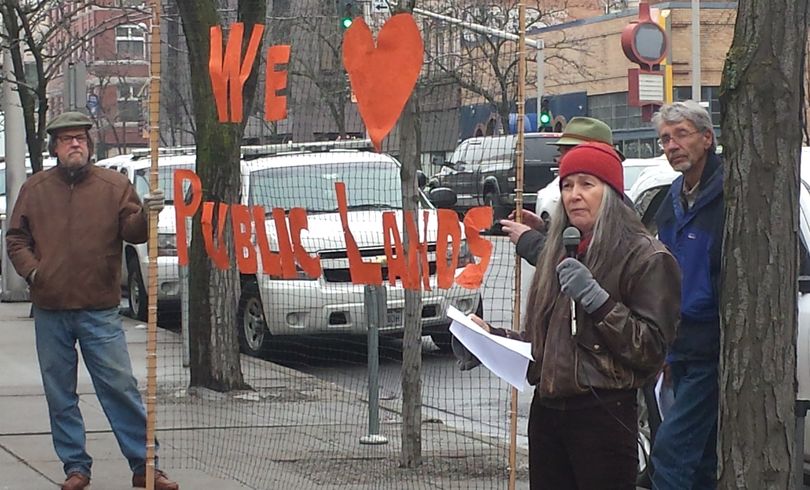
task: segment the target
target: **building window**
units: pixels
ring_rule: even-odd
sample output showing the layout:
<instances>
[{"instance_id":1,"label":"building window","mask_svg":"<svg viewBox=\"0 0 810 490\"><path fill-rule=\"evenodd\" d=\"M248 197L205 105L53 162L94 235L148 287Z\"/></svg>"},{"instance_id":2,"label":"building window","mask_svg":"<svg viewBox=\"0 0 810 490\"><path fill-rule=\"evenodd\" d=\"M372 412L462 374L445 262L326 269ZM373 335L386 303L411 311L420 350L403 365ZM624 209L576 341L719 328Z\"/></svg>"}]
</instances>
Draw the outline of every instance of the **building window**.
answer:
<instances>
[{"instance_id":1,"label":"building window","mask_svg":"<svg viewBox=\"0 0 810 490\"><path fill-rule=\"evenodd\" d=\"M630 129L646 127L646 123L642 123L641 118L641 108L628 106L626 92L588 96L588 113L590 117L600 119L610 126L612 130Z\"/></svg>"},{"instance_id":2,"label":"building window","mask_svg":"<svg viewBox=\"0 0 810 490\"><path fill-rule=\"evenodd\" d=\"M124 83L117 86L118 94L117 104L118 116L118 121L123 122L139 122L141 118L141 102L138 96L138 85Z\"/></svg>"},{"instance_id":3,"label":"building window","mask_svg":"<svg viewBox=\"0 0 810 490\"><path fill-rule=\"evenodd\" d=\"M140 60L145 59L145 44L146 46L145 32L143 27L134 25L117 26L115 30L116 49L119 59L129 59Z\"/></svg>"},{"instance_id":4,"label":"building window","mask_svg":"<svg viewBox=\"0 0 810 490\"><path fill-rule=\"evenodd\" d=\"M719 127L720 123L719 87L709 86L701 86L701 101L708 104L707 109L711 115L712 123L715 127ZM686 86L684 87L674 87L673 94L674 101L692 100L692 90L691 86Z\"/></svg>"}]
</instances>

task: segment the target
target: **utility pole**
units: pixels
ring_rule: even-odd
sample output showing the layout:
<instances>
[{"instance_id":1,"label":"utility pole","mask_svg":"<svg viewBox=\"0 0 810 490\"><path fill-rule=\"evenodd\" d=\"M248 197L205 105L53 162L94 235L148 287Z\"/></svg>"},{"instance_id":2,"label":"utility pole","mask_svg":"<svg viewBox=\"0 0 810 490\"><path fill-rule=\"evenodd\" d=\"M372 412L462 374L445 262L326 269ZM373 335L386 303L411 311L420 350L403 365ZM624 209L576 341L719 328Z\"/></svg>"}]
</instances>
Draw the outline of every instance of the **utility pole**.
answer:
<instances>
[{"instance_id":1,"label":"utility pole","mask_svg":"<svg viewBox=\"0 0 810 490\"><path fill-rule=\"evenodd\" d=\"M11 51L8 47L4 50L3 59L3 68L5 79L3 86L3 102L4 112L6 193L6 216L2 223L3 240L2 247L2 292L0 298L3 302L21 302L29 300L28 288L24 279L16 273L8 258L5 245L5 238L7 233L9 220L21 188L26 178L25 163L25 133L23 112L18 91L20 87L12 82L16 77L13 70Z\"/></svg>"},{"instance_id":2,"label":"utility pole","mask_svg":"<svg viewBox=\"0 0 810 490\"><path fill-rule=\"evenodd\" d=\"M700 31L700 11L699 0L691 0L691 40L692 58L691 62L692 84L692 99L697 102L701 102L701 66Z\"/></svg>"},{"instance_id":3,"label":"utility pole","mask_svg":"<svg viewBox=\"0 0 810 490\"><path fill-rule=\"evenodd\" d=\"M443 21L449 24L460 26L471 31L493 36L503 39L519 42L520 36L501 30L470 22L418 8L414 8L412 13ZM538 126L539 131L540 111L540 107L544 92L544 40L525 39L525 44L535 49L536 73L536 86L537 102L536 106Z\"/></svg>"}]
</instances>

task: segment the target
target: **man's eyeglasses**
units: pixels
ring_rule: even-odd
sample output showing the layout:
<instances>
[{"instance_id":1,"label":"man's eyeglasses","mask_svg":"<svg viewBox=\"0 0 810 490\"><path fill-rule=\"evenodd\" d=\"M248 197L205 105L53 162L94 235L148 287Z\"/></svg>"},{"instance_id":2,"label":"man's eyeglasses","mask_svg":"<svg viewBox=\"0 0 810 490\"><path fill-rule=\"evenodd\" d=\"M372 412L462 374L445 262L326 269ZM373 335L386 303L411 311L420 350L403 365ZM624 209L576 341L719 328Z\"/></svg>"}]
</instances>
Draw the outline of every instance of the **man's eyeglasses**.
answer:
<instances>
[{"instance_id":1,"label":"man's eyeglasses","mask_svg":"<svg viewBox=\"0 0 810 490\"><path fill-rule=\"evenodd\" d=\"M80 144L86 143L88 138L86 134L81 134L77 135L60 135L56 137L58 141L63 144L69 144L73 142L73 140Z\"/></svg>"},{"instance_id":2,"label":"man's eyeglasses","mask_svg":"<svg viewBox=\"0 0 810 490\"><path fill-rule=\"evenodd\" d=\"M661 137L657 140L658 145L663 151L667 145L672 141L679 145L686 138L690 136L702 132L699 130L689 132L685 131L677 132L672 135L665 135Z\"/></svg>"}]
</instances>

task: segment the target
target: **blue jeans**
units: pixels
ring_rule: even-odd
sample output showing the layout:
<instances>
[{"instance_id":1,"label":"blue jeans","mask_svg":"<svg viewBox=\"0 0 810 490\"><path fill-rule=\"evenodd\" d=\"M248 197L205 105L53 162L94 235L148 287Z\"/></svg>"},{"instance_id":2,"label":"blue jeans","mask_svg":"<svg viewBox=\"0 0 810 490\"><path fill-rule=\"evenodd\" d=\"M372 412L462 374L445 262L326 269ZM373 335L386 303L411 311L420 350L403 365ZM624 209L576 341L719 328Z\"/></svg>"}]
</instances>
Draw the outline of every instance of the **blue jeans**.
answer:
<instances>
[{"instance_id":1,"label":"blue jeans","mask_svg":"<svg viewBox=\"0 0 810 490\"><path fill-rule=\"evenodd\" d=\"M36 345L42 379L49 411L51 429L55 450L63 464L65 473L77 472L90 476L92 459L86 450L86 438L84 422L80 412L77 385L78 354L75 347L77 340L96 393L121 450L134 474L143 474L145 470L146 450L146 414L132 369L118 308L103 310L46 310L34 307Z\"/></svg>"},{"instance_id":2,"label":"blue jeans","mask_svg":"<svg viewBox=\"0 0 810 490\"><path fill-rule=\"evenodd\" d=\"M716 450L719 390L717 361L675 361L670 363L674 394L674 401L656 435L652 452L652 459L654 467L653 490L707 490L716 488L717 458Z\"/></svg>"}]
</instances>

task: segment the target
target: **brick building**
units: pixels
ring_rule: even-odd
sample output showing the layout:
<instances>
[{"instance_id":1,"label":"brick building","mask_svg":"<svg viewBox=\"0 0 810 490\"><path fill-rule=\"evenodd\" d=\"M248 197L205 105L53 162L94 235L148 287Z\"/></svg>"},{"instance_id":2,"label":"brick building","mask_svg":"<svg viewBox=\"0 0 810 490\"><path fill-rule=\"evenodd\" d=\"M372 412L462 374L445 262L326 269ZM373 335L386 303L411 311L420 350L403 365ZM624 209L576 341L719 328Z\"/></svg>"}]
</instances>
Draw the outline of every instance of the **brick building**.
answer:
<instances>
[{"instance_id":1,"label":"brick building","mask_svg":"<svg viewBox=\"0 0 810 490\"><path fill-rule=\"evenodd\" d=\"M104 0L88 6L53 10L53 23L69 26L56 40L54 49L61 50L70 45L79 46L64 64L60 66L48 86L49 103L52 114L75 108L87 110L96 122L97 155L101 156L130 151L133 147L147 147L148 141L144 134L149 78L149 56L148 38L150 18L148 14L137 8L143 5L143 1L127 0ZM70 87L75 95L70 96Z\"/></svg>"},{"instance_id":2,"label":"brick building","mask_svg":"<svg viewBox=\"0 0 810 490\"><path fill-rule=\"evenodd\" d=\"M549 97L554 114L569 118L578 115L586 115L602 119L614 129L614 139L628 157L649 157L660 152L655 144L656 136L651 123L642 121L640 108L628 106L627 96L628 88L627 69L637 67L624 56L620 42L621 30L639 15L636 7L618 12L561 24L531 33L529 37L542 38L548 42L564 37L569 44L580 48L567 50L562 54L579 67L573 70L569 65L561 70L559 64L549 63L546 70L545 92ZM701 100L707 103L715 125L719 125L719 89L725 56L731 44L737 8L737 2L713 2L704 0L700 3L701 85ZM667 62L673 69L672 100L692 99L691 36L691 2L651 2L652 16L662 17L670 42L670 50ZM546 57L553 57L556 53L550 52Z\"/></svg>"}]
</instances>

